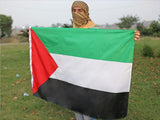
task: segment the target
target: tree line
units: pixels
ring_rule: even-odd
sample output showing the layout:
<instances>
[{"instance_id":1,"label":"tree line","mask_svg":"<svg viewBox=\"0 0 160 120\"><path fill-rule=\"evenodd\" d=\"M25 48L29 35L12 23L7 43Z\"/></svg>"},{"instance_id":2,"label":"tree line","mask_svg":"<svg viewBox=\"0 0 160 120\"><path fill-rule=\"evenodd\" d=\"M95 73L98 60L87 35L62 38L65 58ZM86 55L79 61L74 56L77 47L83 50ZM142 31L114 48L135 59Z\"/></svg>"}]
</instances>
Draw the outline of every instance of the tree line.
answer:
<instances>
[{"instance_id":1,"label":"tree line","mask_svg":"<svg viewBox=\"0 0 160 120\"><path fill-rule=\"evenodd\" d=\"M149 36L160 37L160 20L158 21L154 21L156 20L152 21L150 25L149 24L149 28L144 27L143 23L144 24L145 23L141 22L137 23L137 28L141 33L142 35Z\"/></svg>"},{"instance_id":2,"label":"tree line","mask_svg":"<svg viewBox=\"0 0 160 120\"><path fill-rule=\"evenodd\" d=\"M121 29L130 29L132 25L136 25L137 27L137 31L138 29L141 33L141 35L148 36L160 37L160 16L159 14L159 18L156 22L156 20L152 21L148 28L144 26L144 22L138 22L140 21L139 17L130 15L126 15L128 16L124 16L120 18L119 17L120 22L115 24ZM5 36L10 37L12 32L12 25L13 21L11 16L7 16L2 14L0 14L0 38L4 37ZM71 28L73 23L73 20L71 19L70 18L71 24L63 24L63 25L59 23L55 24L52 24L51 27L60 27L58 26L65 28ZM29 37L28 36L28 32L29 30L27 29L25 30L21 30L21 36Z\"/></svg>"},{"instance_id":3,"label":"tree line","mask_svg":"<svg viewBox=\"0 0 160 120\"><path fill-rule=\"evenodd\" d=\"M118 28L125 29L130 29L132 25L136 24L137 28L137 31L138 29L141 33L141 35L148 36L160 37L160 14L159 17L158 21L155 20L150 23L149 28L148 28L144 26L144 22L139 22L140 18L139 20L139 17L135 16L126 15L128 16L124 16L121 18L120 19L121 22L116 24L118 26L120 27Z\"/></svg>"}]
</instances>

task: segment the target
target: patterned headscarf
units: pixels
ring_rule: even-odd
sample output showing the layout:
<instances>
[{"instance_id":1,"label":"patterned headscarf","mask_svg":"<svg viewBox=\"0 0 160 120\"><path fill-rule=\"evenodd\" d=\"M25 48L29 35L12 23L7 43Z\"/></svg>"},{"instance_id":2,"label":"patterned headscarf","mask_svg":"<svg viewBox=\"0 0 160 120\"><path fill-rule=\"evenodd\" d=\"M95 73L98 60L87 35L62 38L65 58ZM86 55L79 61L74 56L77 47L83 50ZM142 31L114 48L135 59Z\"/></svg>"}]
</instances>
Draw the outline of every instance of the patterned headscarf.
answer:
<instances>
[{"instance_id":1,"label":"patterned headscarf","mask_svg":"<svg viewBox=\"0 0 160 120\"><path fill-rule=\"evenodd\" d=\"M85 25L90 21L92 20L89 18L89 8L87 4L85 2L81 1L74 1L72 5L72 9L71 10L73 11L74 6L75 7L79 7L83 9L84 10L84 14L82 13L73 13L72 11L73 21L73 23L76 28L80 28L80 27Z\"/></svg>"},{"instance_id":2,"label":"patterned headscarf","mask_svg":"<svg viewBox=\"0 0 160 120\"><path fill-rule=\"evenodd\" d=\"M85 2L81 1L74 1L72 5L72 12L74 7L78 7L82 8L85 12L85 14L88 18L89 16L89 8L87 4Z\"/></svg>"}]
</instances>

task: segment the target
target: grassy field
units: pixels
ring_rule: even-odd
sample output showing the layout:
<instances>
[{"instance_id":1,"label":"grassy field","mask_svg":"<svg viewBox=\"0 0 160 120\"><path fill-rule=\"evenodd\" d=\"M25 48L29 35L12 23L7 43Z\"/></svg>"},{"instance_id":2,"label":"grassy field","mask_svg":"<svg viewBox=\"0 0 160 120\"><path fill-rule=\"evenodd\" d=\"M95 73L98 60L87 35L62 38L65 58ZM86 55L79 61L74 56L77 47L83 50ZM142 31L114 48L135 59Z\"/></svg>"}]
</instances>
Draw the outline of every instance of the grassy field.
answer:
<instances>
[{"instance_id":1,"label":"grassy field","mask_svg":"<svg viewBox=\"0 0 160 120\"><path fill-rule=\"evenodd\" d=\"M1 77L0 82L0 105L1 103L0 112L0 119L3 120L75 120L73 112L67 109L61 107L57 105L53 104L32 96L30 77L29 58L29 47L28 43L19 44L1 45L1 51L0 58L1 64L0 68L1 74L0 72ZM145 57L141 56L141 51L144 45L150 45L153 49L155 53L155 57L160 51L160 38L142 37L135 45L134 61L133 66L132 78L130 94L129 100L128 113L127 117L121 120L160 120L160 114L159 116L160 106L160 58L156 57L148 58L150 57ZM25 96L23 95L25 92L29 94L29 96Z\"/></svg>"}]
</instances>

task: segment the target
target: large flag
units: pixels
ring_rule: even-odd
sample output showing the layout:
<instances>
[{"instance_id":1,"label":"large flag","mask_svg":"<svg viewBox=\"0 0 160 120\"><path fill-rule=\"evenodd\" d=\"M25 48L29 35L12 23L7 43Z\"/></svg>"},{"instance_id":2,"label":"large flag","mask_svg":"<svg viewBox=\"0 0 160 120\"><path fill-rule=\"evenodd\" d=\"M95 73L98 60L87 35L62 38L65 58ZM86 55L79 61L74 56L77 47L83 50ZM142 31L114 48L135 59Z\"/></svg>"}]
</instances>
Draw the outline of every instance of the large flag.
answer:
<instances>
[{"instance_id":1,"label":"large flag","mask_svg":"<svg viewBox=\"0 0 160 120\"><path fill-rule=\"evenodd\" d=\"M134 30L117 30L95 29L87 29L65 28L50 28L32 27L30 30L30 60L32 79L32 89L34 95L48 101L58 104L71 110L85 114L95 118L110 119L124 118L127 115L128 101L130 87L132 66L133 59L134 45Z\"/></svg>"}]
</instances>

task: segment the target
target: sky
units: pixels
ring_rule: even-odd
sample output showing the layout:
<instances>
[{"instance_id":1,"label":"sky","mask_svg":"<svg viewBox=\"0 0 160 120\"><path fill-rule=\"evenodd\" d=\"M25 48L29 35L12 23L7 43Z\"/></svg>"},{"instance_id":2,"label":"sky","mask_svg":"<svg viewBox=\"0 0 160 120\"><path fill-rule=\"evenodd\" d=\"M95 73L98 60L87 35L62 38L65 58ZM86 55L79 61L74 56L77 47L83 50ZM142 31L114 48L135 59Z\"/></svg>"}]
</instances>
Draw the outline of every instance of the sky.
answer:
<instances>
[{"instance_id":1,"label":"sky","mask_svg":"<svg viewBox=\"0 0 160 120\"><path fill-rule=\"evenodd\" d=\"M72 17L71 10L71 6L74 0L0 0L0 14L4 14L8 16L12 16L13 22L13 27L34 26L38 25L39 26L49 27L53 24L60 23L65 24L63 23L71 24L70 20ZM158 16L160 15L160 0L83 0L88 4L89 8L90 18L97 24L112 24L120 22L119 18L128 15L138 16L140 19L140 21L145 21L158 20Z\"/></svg>"}]
</instances>

